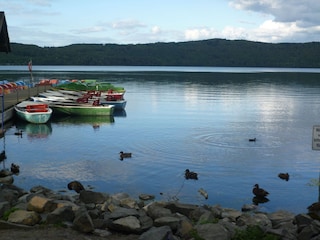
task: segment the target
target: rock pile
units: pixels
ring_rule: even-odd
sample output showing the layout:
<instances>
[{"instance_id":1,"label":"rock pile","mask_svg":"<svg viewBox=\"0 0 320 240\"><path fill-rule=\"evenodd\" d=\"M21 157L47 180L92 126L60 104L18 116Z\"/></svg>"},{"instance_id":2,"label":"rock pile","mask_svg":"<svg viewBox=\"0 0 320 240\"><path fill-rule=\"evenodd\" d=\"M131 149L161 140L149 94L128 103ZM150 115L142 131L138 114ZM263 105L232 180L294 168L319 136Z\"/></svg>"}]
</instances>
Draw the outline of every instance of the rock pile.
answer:
<instances>
[{"instance_id":1,"label":"rock pile","mask_svg":"<svg viewBox=\"0 0 320 240\"><path fill-rule=\"evenodd\" d=\"M125 193L110 195L105 193L83 190L79 194L71 195L55 192L41 186L34 187L28 192L13 185L2 184L0 191L0 208L1 226L19 227L23 226L31 228L43 224L55 224L70 227L80 232L99 235L104 237L116 233L132 234L137 235L139 240L162 239L174 240L183 239L192 239L195 233L199 238L220 240L232 239L238 230L243 230L250 226L259 226L264 232L276 235L283 239L320 239L320 222L312 218L307 214L300 214L296 215L283 211L279 211L272 213L255 212L254 208L247 206L240 211L219 206L200 206L175 202L163 202L139 200L135 200ZM148 199L147 195L143 195L142 199Z\"/></svg>"}]
</instances>

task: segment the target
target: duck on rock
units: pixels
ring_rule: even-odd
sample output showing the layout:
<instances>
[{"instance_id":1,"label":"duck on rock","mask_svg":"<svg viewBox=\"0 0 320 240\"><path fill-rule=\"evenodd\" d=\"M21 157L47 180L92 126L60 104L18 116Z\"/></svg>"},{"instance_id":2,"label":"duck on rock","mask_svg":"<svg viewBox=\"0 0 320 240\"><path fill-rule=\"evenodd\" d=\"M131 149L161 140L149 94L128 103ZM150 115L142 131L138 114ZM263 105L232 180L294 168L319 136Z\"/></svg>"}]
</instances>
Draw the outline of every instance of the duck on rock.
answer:
<instances>
[{"instance_id":1,"label":"duck on rock","mask_svg":"<svg viewBox=\"0 0 320 240\"><path fill-rule=\"evenodd\" d=\"M260 189L258 184L255 184L253 189L252 191L254 195L258 198L264 198L270 193L268 192L262 188L261 187Z\"/></svg>"},{"instance_id":2,"label":"duck on rock","mask_svg":"<svg viewBox=\"0 0 320 240\"><path fill-rule=\"evenodd\" d=\"M69 183L68 184L67 186L69 190L73 190L77 192L78 193L79 193L83 190L85 190L85 189L82 184L78 181L73 181Z\"/></svg>"},{"instance_id":3,"label":"duck on rock","mask_svg":"<svg viewBox=\"0 0 320 240\"><path fill-rule=\"evenodd\" d=\"M198 180L198 174L196 172L192 172L188 169L186 169L185 172L185 179L191 179Z\"/></svg>"}]
</instances>

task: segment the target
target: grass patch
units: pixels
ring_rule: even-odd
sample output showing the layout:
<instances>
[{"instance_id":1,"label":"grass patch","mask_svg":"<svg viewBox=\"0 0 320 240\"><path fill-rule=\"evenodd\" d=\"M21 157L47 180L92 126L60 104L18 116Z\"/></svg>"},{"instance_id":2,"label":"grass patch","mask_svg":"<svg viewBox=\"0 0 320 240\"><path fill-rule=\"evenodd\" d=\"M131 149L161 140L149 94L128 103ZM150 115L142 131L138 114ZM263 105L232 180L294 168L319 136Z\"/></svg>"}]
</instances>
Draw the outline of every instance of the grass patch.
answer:
<instances>
[{"instance_id":1,"label":"grass patch","mask_svg":"<svg viewBox=\"0 0 320 240\"><path fill-rule=\"evenodd\" d=\"M199 236L197 230L193 229L189 232L189 233L192 238L192 239L197 240L205 240Z\"/></svg>"},{"instance_id":2,"label":"grass patch","mask_svg":"<svg viewBox=\"0 0 320 240\"><path fill-rule=\"evenodd\" d=\"M248 226L245 230L241 230L237 231L235 235L232 239L233 240L278 240L282 239L280 237L275 235L269 234L264 233L260 227L258 226Z\"/></svg>"},{"instance_id":3,"label":"grass patch","mask_svg":"<svg viewBox=\"0 0 320 240\"><path fill-rule=\"evenodd\" d=\"M20 209L17 208L12 208L4 212L3 216L2 217L3 220L7 221L11 213L15 212L15 211Z\"/></svg>"}]
</instances>

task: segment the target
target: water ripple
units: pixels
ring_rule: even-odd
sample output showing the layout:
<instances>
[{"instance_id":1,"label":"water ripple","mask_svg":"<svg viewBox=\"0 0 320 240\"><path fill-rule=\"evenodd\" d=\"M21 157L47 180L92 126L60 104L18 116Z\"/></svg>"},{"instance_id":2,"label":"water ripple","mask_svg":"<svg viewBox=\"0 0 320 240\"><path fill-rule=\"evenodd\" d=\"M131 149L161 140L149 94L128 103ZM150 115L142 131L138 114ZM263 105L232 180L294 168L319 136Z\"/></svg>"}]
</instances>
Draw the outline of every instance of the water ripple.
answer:
<instances>
[{"instance_id":1,"label":"water ripple","mask_svg":"<svg viewBox=\"0 0 320 240\"><path fill-rule=\"evenodd\" d=\"M212 146L222 148L236 148L240 149L255 148L276 148L280 146L280 141L278 137L272 136L254 136L257 140L254 142L250 142L249 139L253 136L244 136L243 131L235 132L234 131L230 132L220 132L208 131L208 129L201 130L197 129L197 131L191 135L190 140L197 144L201 145Z\"/></svg>"}]
</instances>

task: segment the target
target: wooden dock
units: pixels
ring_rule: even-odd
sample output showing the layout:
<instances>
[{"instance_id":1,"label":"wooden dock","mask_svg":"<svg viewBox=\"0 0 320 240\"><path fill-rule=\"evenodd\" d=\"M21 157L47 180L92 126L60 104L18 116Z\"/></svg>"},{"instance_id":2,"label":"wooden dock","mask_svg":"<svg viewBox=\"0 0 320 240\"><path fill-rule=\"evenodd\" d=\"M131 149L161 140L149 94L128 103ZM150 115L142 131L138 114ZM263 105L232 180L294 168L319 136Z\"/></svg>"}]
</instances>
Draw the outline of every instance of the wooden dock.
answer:
<instances>
[{"instance_id":1,"label":"wooden dock","mask_svg":"<svg viewBox=\"0 0 320 240\"><path fill-rule=\"evenodd\" d=\"M31 96L35 96L39 94L40 93L52 88L49 84L44 86L38 86L31 88L21 90L17 90L13 92L7 94L1 95L0 102L0 124L4 123L10 120L14 117L14 105L31 97Z\"/></svg>"}]
</instances>

